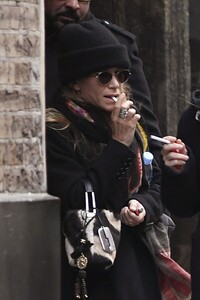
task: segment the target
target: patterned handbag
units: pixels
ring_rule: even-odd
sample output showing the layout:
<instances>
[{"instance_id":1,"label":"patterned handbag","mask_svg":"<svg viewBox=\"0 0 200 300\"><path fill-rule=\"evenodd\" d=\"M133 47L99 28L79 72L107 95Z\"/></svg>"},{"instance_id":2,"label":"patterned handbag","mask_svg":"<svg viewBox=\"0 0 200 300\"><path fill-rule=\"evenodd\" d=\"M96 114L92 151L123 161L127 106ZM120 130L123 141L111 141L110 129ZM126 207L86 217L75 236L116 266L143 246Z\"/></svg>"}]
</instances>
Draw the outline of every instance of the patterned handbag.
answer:
<instances>
[{"instance_id":1,"label":"patterned handbag","mask_svg":"<svg viewBox=\"0 0 200 300\"><path fill-rule=\"evenodd\" d=\"M99 210L96 206L95 195L91 183L87 180L84 181L85 187L85 209L73 210L67 211L63 224L63 232L65 236L65 248L69 264L73 267L77 268L77 279L75 285L75 297L81 299L86 299L87 297L86 283L85 279L87 270L104 271L113 265L116 256L116 252L120 241L121 223L119 215L105 209Z\"/></svg>"}]
</instances>

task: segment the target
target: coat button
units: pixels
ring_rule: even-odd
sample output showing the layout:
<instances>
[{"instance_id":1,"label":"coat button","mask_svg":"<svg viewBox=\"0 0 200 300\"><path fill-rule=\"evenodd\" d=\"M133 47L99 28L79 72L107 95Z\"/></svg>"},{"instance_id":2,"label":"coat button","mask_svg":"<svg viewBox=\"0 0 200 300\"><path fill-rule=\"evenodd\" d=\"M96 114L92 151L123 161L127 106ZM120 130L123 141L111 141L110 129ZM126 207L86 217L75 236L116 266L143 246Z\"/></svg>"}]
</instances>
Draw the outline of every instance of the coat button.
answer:
<instances>
[{"instance_id":1,"label":"coat button","mask_svg":"<svg viewBox=\"0 0 200 300\"><path fill-rule=\"evenodd\" d=\"M103 20L103 23L107 24L108 26L109 24L109 22L107 20Z\"/></svg>"}]
</instances>

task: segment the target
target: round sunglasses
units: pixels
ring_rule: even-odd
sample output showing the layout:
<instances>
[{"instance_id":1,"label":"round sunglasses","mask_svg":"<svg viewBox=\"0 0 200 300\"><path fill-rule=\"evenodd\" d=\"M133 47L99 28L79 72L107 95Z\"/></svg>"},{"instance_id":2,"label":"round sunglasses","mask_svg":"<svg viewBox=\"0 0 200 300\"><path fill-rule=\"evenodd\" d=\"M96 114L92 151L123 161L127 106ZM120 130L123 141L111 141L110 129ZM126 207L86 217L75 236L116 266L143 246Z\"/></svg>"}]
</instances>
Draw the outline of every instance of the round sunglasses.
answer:
<instances>
[{"instance_id":1,"label":"round sunglasses","mask_svg":"<svg viewBox=\"0 0 200 300\"><path fill-rule=\"evenodd\" d=\"M89 75L92 77L96 77L101 85L108 85L112 79L113 76L115 76L115 77L119 83L126 83L129 78L131 74L132 73L128 70L121 70L113 73L107 71L97 72L93 75Z\"/></svg>"}]
</instances>

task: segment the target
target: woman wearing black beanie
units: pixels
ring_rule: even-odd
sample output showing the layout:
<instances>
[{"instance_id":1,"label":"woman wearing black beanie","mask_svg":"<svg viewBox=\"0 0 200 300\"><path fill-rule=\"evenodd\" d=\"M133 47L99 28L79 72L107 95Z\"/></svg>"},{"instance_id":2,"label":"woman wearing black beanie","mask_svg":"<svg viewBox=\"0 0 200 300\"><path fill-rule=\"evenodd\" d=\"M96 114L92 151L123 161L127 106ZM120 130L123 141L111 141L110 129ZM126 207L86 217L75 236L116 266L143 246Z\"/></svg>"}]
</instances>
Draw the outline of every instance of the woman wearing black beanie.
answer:
<instances>
[{"instance_id":1,"label":"woman wearing black beanie","mask_svg":"<svg viewBox=\"0 0 200 300\"><path fill-rule=\"evenodd\" d=\"M54 107L47 110L46 146L47 150L47 171L48 193L61 198L61 218L63 223L66 212L72 209L83 209L85 201L85 190L83 182L86 178L91 182L96 198L97 204L100 209L106 208L121 216L121 237L114 265L104 272L87 271L86 285L89 299L94 300L155 300L168 299L161 296L159 273L154 257L146 242L145 235L146 226L158 219L164 211L160 201L160 172L156 164L152 162L152 179L150 183L145 176L144 165L142 157L143 153L148 150L148 139L143 125L142 118L134 106L133 101L129 99L129 88L127 84L130 64L126 48L122 46L106 27L96 22L89 21L78 24L70 24L63 28L60 37L60 54L58 64L62 87L54 102ZM64 237L62 234L62 277L62 300L86 299L88 295L78 294L76 285L77 270L69 265L65 251Z\"/></svg>"}]
</instances>

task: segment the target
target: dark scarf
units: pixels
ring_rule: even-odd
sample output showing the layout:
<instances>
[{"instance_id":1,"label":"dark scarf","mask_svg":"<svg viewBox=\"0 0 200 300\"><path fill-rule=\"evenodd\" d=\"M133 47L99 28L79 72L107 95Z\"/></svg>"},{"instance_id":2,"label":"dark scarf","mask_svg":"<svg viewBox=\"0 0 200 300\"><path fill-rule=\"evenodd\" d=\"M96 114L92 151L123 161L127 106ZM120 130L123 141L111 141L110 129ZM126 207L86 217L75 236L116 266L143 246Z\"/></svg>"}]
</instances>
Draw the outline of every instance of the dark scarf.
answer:
<instances>
[{"instance_id":1,"label":"dark scarf","mask_svg":"<svg viewBox=\"0 0 200 300\"><path fill-rule=\"evenodd\" d=\"M77 100L66 99L62 95L59 102L58 100L54 107L59 111L76 127L87 137L90 139L100 143L107 143L111 136L111 129L109 123L109 114L105 113L102 109L95 106L91 104L82 102Z\"/></svg>"}]
</instances>

